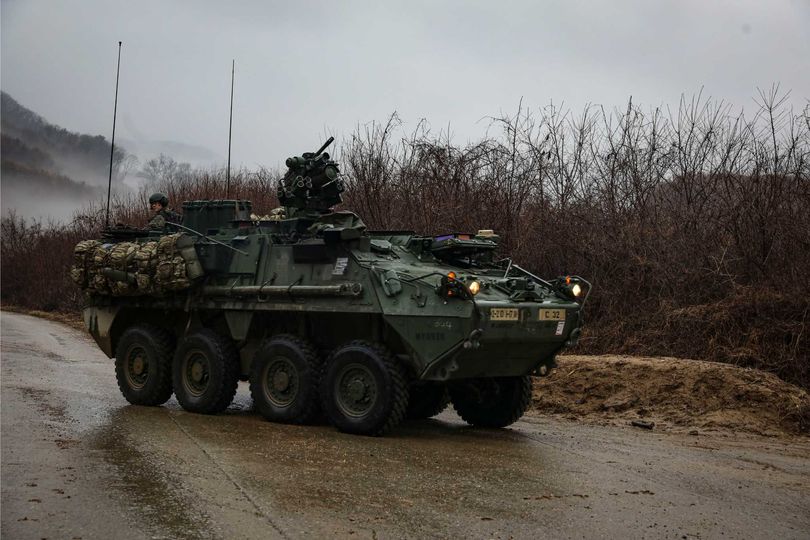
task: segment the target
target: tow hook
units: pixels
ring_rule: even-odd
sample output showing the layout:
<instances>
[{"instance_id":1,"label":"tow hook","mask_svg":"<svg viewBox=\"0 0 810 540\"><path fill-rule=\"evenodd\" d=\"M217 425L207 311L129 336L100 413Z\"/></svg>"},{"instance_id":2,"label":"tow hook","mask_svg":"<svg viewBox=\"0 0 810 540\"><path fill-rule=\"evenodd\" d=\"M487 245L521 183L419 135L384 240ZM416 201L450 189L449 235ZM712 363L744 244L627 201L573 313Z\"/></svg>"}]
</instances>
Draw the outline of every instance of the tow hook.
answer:
<instances>
[{"instance_id":1,"label":"tow hook","mask_svg":"<svg viewBox=\"0 0 810 540\"><path fill-rule=\"evenodd\" d=\"M565 343L565 347L572 347L578 343L581 332L581 328L575 328L570 334L568 339Z\"/></svg>"},{"instance_id":2,"label":"tow hook","mask_svg":"<svg viewBox=\"0 0 810 540\"><path fill-rule=\"evenodd\" d=\"M483 330L479 328L472 331L468 337L463 343L463 348L468 349L476 349L480 347L480 343L479 339L483 333Z\"/></svg>"}]
</instances>

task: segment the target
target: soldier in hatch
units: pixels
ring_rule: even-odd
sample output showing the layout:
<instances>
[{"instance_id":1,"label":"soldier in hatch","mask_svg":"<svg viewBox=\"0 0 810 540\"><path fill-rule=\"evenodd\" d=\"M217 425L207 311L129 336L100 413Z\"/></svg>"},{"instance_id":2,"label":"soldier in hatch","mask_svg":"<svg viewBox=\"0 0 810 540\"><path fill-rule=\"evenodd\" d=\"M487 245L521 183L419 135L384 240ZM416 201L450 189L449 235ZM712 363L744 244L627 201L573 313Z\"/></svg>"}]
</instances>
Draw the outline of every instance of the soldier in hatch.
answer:
<instances>
[{"instance_id":1,"label":"soldier in hatch","mask_svg":"<svg viewBox=\"0 0 810 540\"><path fill-rule=\"evenodd\" d=\"M153 230L165 230L169 223L180 223L182 220L182 216L168 208L168 198L166 194L160 193L155 193L150 196L149 200L150 210L154 213L154 217L148 222L148 229Z\"/></svg>"}]
</instances>

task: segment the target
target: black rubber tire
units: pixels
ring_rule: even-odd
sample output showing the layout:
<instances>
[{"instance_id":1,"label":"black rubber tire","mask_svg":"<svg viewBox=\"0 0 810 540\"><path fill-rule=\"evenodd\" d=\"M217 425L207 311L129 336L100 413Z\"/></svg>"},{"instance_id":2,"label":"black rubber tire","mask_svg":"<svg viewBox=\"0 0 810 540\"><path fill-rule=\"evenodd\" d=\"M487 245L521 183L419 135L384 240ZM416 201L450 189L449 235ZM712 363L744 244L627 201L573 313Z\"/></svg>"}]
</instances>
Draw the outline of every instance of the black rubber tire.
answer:
<instances>
[{"instance_id":1,"label":"black rubber tire","mask_svg":"<svg viewBox=\"0 0 810 540\"><path fill-rule=\"evenodd\" d=\"M415 382L410 385L409 394L409 401L406 413L406 418L415 420L430 418L439 414L445 410L450 402L450 396L446 384L434 382Z\"/></svg>"},{"instance_id":2,"label":"black rubber tire","mask_svg":"<svg viewBox=\"0 0 810 540\"><path fill-rule=\"evenodd\" d=\"M166 402L172 396L172 373L171 368L174 339L169 331L153 325L144 324L131 327L124 331L116 346L115 372L118 385L122 394L128 402L135 405L158 406ZM135 373L131 364L136 360L140 353L140 373ZM145 366L145 377L143 372Z\"/></svg>"},{"instance_id":3,"label":"black rubber tire","mask_svg":"<svg viewBox=\"0 0 810 540\"><path fill-rule=\"evenodd\" d=\"M507 426L521 418L528 408L531 401L532 385L530 376L470 379L455 381L449 388L451 399L455 409L461 418L469 424L480 427L499 428Z\"/></svg>"},{"instance_id":4,"label":"black rubber tire","mask_svg":"<svg viewBox=\"0 0 810 540\"><path fill-rule=\"evenodd\" d=\"M173 373L174 393L181 406L188 411L203 414L216 414L226 409L232 401L236 393L240 368L238 352L231 340L209 329L203 329L180 340L174 356ZM195 364L203 367L204 372L200 381L195 381L189 370L193 371Z\"/></svg>"},{"instance_id":5,"label":"black rubber tire","mask_svg":"<svg viewBox=\"0 0 810 540\"><path fill-rule=\"evenodd\" d=\"M331 424L343 432L362 435L379 436L388 432L396 426L404 419L409 395L405 371L403 367L386 348L378 344L358 340L350 342L336 349L325 362L321 380L321 390L322 408ZM370 386L364 386L362 397L348 398L337 387L348 381L349 374L361 373L365 381L373 384L373 391ZM347 400L354 399L356 403L365 400L367 395L373 392L367 410L360 410L351 415L348 411ZM354 385L355 391L362 383L355 384L356 379L348 384ZM365 406L361 404L356 407L360 409Z\"/></svg>"},{"instance_id":6,"label":"black rubber tire","mask_svg":"<svg viewBox=\"0 0 810 540\"><path fill-rule=\"evenodd\" d=\"M266 419L275 422L301 424L313 422L320 413L319 387L321 364L319 356L313 347L298 336L283 334L264 340L256 352L251 366L250 389L255 409ZM275 388L268 378L270 369L287 379L279 383L288 385L284 388ZM293 394L288 396L284 394L286 390Z\"/></svg>"}]
</instances>

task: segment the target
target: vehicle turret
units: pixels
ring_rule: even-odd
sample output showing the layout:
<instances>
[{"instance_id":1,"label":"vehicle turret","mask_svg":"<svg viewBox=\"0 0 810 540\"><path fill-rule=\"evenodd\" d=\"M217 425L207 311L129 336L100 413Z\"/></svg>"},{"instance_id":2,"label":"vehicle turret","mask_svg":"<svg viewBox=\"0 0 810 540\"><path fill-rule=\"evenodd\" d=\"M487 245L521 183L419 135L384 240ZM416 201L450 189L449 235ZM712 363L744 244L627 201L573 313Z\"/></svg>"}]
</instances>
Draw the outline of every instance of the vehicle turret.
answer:
<instances>
[{"instance_id":1,"label":"vehicle turret","mask_svg":"<svg viewBox=\"0 0 810 540\"><path fill-rule=\"evenodd\" d=\"M330 137L317 151L304 153L300 156L289 157L286 161L287 171L285 175L279 182L277 190L277 196L282 205L287 207L286 217L293 217L300 214L316 215L329 212L331 208L341 202L341 194L345 188L341 178L338 164L330 159L330 155L323 151L334 141L334 137Z\"/></svg>"}]
</instances>

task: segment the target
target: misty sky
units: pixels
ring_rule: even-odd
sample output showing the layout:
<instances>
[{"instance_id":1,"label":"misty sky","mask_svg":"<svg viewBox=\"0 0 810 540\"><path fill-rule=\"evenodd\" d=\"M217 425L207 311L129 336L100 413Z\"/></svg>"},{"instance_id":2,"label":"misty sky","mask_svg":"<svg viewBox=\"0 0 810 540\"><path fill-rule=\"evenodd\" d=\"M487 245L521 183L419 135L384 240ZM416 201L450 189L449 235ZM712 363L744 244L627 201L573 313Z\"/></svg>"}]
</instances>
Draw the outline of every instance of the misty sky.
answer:
<instances>
[{"instance_id":1,"label":"misty sky","mask_svg":"<svg viewBox=\"0 0 810 540\"><path fill-rule=\"evenodd\" d=\"M791 90L794 108L806 107L810 89L810 0L710 1L697 0L576 2L372 1L321 2L223 1L74 1L2 0L2 89L50 121L74 131L111 136L117 42L123 41L117 138L140 142L177 141L211 150L213 163L221 165L226 159L231 59L236 59L233 154L235 165L276 167L289 155L315 149L327 134L346 136L357 126L398 112L408 130L425 117L436 132L450 127L458 144L484 136L488 117L515 110L520 99L535 110L552 101L577 109L588 103L622 107L630 96L642 105L677 104L681 93L692 94L704 87L704 94L753 110L757 87L768 88L775 82Z\"/></svg>"}]
</instances>

